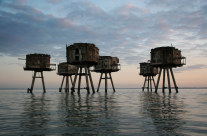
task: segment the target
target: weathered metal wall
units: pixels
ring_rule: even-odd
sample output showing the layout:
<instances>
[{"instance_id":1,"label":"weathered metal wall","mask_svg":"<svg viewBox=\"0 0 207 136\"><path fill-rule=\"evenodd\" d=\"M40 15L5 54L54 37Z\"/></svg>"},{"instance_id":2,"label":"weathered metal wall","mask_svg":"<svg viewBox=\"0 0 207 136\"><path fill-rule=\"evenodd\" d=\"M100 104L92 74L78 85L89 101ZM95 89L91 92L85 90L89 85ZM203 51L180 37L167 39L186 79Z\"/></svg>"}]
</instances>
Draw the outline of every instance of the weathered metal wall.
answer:
<instances>
[{"instance_id":1,"label":"weathered metal wall","mask_svg":"<svg viewBox=\"0 0 207 136\"><path fill-rule=\"evenodd\" d=\"M76 66L65 63L59 63L58 68L58 74L61 74L59 75L64 74L69 74L74 75L76 73L77 67Z\"/></svg>"},{"instance_id":2,"label":"weathered metal wall","mask_svg":"<svg viewBox=\"0 0 207 136\"><path fill-rule=\"evenodd\" d=\"M50 68L50 55L46 54L27 54L26 57L26 68Z\"/></svg>"},{"instance_id":3,"label":"weathered metal wall","mask_svg":"<svg viewBox=\"0 0 207 136\"><path fill-rule=\"evenodd\" d=\"M74 44L67 47L66 48L67 52L66 56L67 58L67 62L71 64L87 63L90 64L98 63L99 57L99 50L94 44L86 43L74 43Z\"/></svg>"},{"instance_id":4,"label":"weathered metal wall","mask_svg":"<svg viewBox=\"0 0 207 136\"><path fill-rule=\"evenodd\" d=\"M151 66L150 63L144 62L142 63L140 63L140 75L144 75L142 76L149 75L153 75L151 76L158 74L158 68Z\"/></svg>"},{"instance_id":5,"label":"weathered metal wall","mask_svg":"<svg viewBox=\"0 0 207 136\"><path fill-rule=\"evenodd\" d=\"M152 65L175 65L173 66L181 65L181 51L177 49L174 47L160 47L152 49L151 50L151 61Z\"/></svg>"},{"instance_id":6,"label":"weathered metal wall","mask_svg":"<svg viewBox=\"0 0 207 136\"><path fill-rule=\"evenodd\" d=\"M119 59L117 57L105 56L99 56L99 60L98 65L95 66L95 70L119 70L118 65L119 65L118 62L119 64Z\"/></svg>"}]
</instances>

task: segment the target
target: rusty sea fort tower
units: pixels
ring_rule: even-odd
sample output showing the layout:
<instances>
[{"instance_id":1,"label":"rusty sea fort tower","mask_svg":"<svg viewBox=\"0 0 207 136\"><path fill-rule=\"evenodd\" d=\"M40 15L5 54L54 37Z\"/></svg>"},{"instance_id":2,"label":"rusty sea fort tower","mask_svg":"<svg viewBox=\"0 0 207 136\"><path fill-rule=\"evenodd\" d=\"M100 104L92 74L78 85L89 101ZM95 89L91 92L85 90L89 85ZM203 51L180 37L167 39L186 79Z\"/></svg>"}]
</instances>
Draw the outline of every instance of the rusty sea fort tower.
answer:
<instances>
[{"instance_id":1,"label":"rusty sea fort tower","mask_svg":"<svg viewBox=\"0 0 207 136\"><path fill-rule=\"evenodd\" d=\"M159 85L159 83L162 71L163 69L163 81L162 92L166 91L165 90L165 88L167 88L169 89L169 93L171 93L170 75L169 72L170 71L176 92L178 92L178 88L176 82L173 72L172 68L181 67L184 65L186 65L186 57L183 57L181 54L181 50L179 50L174 47L170 46L165 46L167 47L159 47L152 49L151 50L151 66L156 67L160 69L159 71L159 75L157 81L157 83L155 87L155 92L157 92ZM168 83L168 87L165 86L165 72L167 72Z\"/></svg>"},{"instance_id":2,"label":"rusty sea fort tower","mask_svg":"<svg viewBox=\"0 0 207 136\"><path fill-rule=\"evenodd\" d=\"M62 83L61 82L61 87L59 88L59 92L61 92L64 80L66 77L65 84L65 92L69 92L69 78L70 76L71 84L73 84L72 75L75 75L77 68L77 67L73 65L67 64L67 62L61 62L63 63L59 63L58 66L58 70L57 74L61 76L63 76Z\"/></svg>"},{"instance_id":3,"label":"rusty sea fort tower","mask_svg":"<svg viewBox=\"0 0 207 136\"><path fill-rule=\"evenodd\" d=\"M89 84L89 81L90 81L93 93L95 93L94 87L91 75L90 70L89 68L94 65L97 65L99 60L99 50L94 44L88 43L75 43L69 46L66 45L66 53L67 63L73 65L74 65L78 68L76 70L74 79L71 90L71 94L75 92L75 89L78 89L78 94L80 93L80 89L86 89L89 95L90 91ZM85 76L86 82L86 86L85 88L81 88L81 76ZM76 82L78 75L79 77L78 83L78 87L79 88L75 88ZM83 69L84 71L86 73L83 73ZM88 79L89 77L89 80Z\"/></svg>"},{"instance_id":4,"label":"rusty sea fort tower","mask_svg":"<svg viewBox=\"0 0 207 136\"><path fill-rule=\"evenodd\" d=\"M158 73L158 68L157 68L153 66L152 66L150 61L146 62L144 62L140 63L140 71L139 75L143 75L141 76L145 77L144 84L142 88L142 90L143 92L146 87L148 89L149 92L149 88L150 88L152 92L152 80L154 84L154 87L156 87L154 79L154 75L155 77ZM149 84L147 85L149 86L145 87L146 82Z\"/></svg>"},{"instance_id":5,"label":"rusty sea fort tower","mask_svg":"<svg viewBox=\"0 0 207 136\"><path fill-rule=\"evenodd\" d=\"M51 71L56 70L56 64L50 64L50 55L46 54L38 54L34 53L36 54L27 54L26 57L26 66L24 68L25 71L34 71L33 80L32 78L31 88L28 88L27 92L30 93L28 92L32 93L33 91L34 84L35 82L35 78L41 78L42 80L43 91L44 93L46 92L44 80L43 71ZM39 76L37 76L37 72L38 73L42 74Z\"/></svg>"},{"instance_id":6,"label":"rusty sea fort tower","mask_svg":"<svg viewBox=\"0 0 207 136\"><path fill-rule=\"evenodd\" d=\"M97 90L98 93L100 85L102 79L106 80L105 81L105 92L107 92L107 87L108 89L107 83L107 79L110 79L111 81L112 86L114 93L115 91L115 90L111 74L111 72L116 72L120 70L120 68L119 59L117 57L105 56L99 56L99 61L97 65L95 65L93 70L92 71L99 73L101 73L99 82ZM104 73L105 77L103 79L102 77ZM109 77L107 77L107 74L109 74Z\"/></svg>"}]
</instances>

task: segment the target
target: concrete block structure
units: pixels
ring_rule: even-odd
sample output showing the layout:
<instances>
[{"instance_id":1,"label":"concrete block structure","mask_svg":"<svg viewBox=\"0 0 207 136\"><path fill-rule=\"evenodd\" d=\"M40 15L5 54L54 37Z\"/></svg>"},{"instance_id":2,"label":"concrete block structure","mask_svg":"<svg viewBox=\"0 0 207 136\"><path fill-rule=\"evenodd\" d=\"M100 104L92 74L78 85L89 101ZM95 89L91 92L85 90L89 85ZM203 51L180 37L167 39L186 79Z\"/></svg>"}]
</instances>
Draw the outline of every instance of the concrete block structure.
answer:
<instances>
[{"instance_id":1,"label":"concrete block structure","mask_svg":"<svg viewBox=\"0 0 207 136\"><path fill-rule=\"evenodd\" d=\"M58 70L57 74L61 76L63 76L62 83L61 82L61 87L59 88L59 92L61 92L64 80L64 78L66 78L65 83L65 92L69 92L69 78L70 76L71 84L73 84L72 77L73 74L74 76L77 70L77 67L74 65L67 64L67 62L62 62L64 63L59 63L58 66Z\"/></svg>"},{"instance_id":2,"label":"concrete block structure","mask_svg":"<svg viewBox=\"0 0 207 136\"><path fill-rule=\"evenodd\" d=\"M99 50L94 44L88 43L75 43L69 46L66 45L66 53L67 63L70 64L77 66L77 68L74 79L73 85L71 89L71 93L74 93L75 91L75 86L77 78L78 74L79 75L78 88L78 93L80 93L80 89L86 89L88 93L90 93L89 82L90 79L90 81L93 93L95 93L95 92L91 75L89 68L94 65L96 65L98 64L99 56ZM81 82L81 76L85 76L86 80L86 87L84 88L80 88ZM82 71L84 68L85 73L82 73ZM89 77L89 80L88 79Z\"/></svg>"},{"instance_id":3,"label":"concrete block structure","mask_svg":"<svg viewBox=\"0 0 207 136\"><path fill-rule=\"evenodd\" d=\"M101 74L97 90L97 92L99 91L100 83L101 83L101 79L106 79L105 80L105 92L107 92L107 79L110 79L111 81L112 86L115 93L115 90L111 74L111 72L116 72L120 70L120 68L119 59L117 57L105 56L99 56L99 60L98 65L95 65L93 70L91 70L98 73L102 73ZM102 77L104 73L105 75L105 77L103 78ZM107 77L107 74L109 74L109 77Z\"/></svg>"},{"instance_id":4,"label":"concrete block structure","mask_svg":"<svg viewBox=\"0 0 207 136\"><path fill-rule=\"evenodd\" d=\"M94 44L88 43L75 43L71 45L66 48L67 53L66 54L67 59L67 63L75 65L85 65L90 66L98 64L99 56L99 50Z\"/></svg>"},{"instance_id":5,"label":"concrete block structure","mask_svg":"<svg viewBox=\"0 0 207 136\"><path fill-rule=\"evenodd\" d=\"M166 87L165 86L165 71L167 72L168 84L169 91L171 94L171 88L170 79L169 70L170 70L176 92L178 92L178 88L176 84L176 83L172 69L172 68L181 67L184 65L186 65L186 57L183 57L181 54L181 50L179 50L172 46L168 46L166 47L159 47L152 49L151 50L151 65L155 67L159 67L159 69L160 69L158 78L155 90L155 92L157 92L159 84L159 82L162 70L163 70L163 85L162 89L163 93Z\"/></svg>"},{"instance_id":6,"label":"concrete block structure","mask_svg":"<svg viewBox=\"0 0 207 136\"><path fill-rule=\"evenodd\" d=\"M153 82L155 87L154 75L155 77L158 73L158 69L157 67L153 67L150 62L143 62L141 63L140 64L140 71L139 75L141 75L145 77L144 84L142 88L143 92L144 91L146 80L148 83L148 87L147 85L148 92L150 87L151 91L152 91L152 86L151 79Z\"/></svg>"},{"instance_id":7,"label":"concrete block structure","mask_svg":"<svg viewBox=\"0 0 207 136\"><path fill-rule=\"evenodd\" d=\"M26 57L26 66L24 68L25 71L34 71L33 79L32 82L31 87L30 89L29 87L27 92L28 92L32 93L33 91L34 84L35 82L35 78L41 78L42 80L43 89L44 93L46 92L44 80L43 73L43 71L51 71L56 69L56 64L50 64L50 55L46 54L38 54L34 53L36 54L27 54ZM36 76L37 71L38 72L42 75L40 77Z\"/></svg>"}]
</instances>

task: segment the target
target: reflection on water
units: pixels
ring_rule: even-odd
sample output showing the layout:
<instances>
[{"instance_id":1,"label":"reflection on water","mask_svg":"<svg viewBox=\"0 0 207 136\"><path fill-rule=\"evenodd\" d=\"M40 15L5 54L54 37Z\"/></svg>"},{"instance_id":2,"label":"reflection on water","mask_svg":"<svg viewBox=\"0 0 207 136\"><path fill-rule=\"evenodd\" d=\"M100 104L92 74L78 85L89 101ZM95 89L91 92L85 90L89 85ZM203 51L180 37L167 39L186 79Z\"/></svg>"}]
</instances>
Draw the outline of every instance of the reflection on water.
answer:
<instances>
[{"instance_id":1,"label":"reflection on water","mask_svg":"<svg viewBox=\"0 0 207 136\"><path fill-rule=\"evenodd\" d=\"M42 94L42 90L37 90L34 95L25 93L25 90L22 91L14 90L9 91L5 90L1 91L0 100L0 135L78 135L132 135L130 136L139 135L151 135L155 136L162 135L206 135L206 128L207 124L206 117L206 90L184 90L174 94L165 93L165 94L160 93L144 92L134 89L120 89L115 93L97 93L88 95L86 91L80 94L60 93L55 90L48 91L46 94Z\"/></svg>"},{"instance_id":2,"label":"reflection on water","mask_svg":"<svg viewBox=\"0 0 207 136\"><path fill-rule=\"evenodd\" d=\"M40 96L36 96L33 94L31 94L31 98L27 98L24 103L23 108L22 119L20 125L20 126L24 131L25 132L37 132L41 130L46 130L48 126L47 125L47 124L50 120L50 113L47 111L49 110L48 108L50 104L50 100L45 98L45 94L44 93Z\"/></svg>"},{"instance_id":3,"label":"reflection on water","mask_svg":"<svg viewBox=\"0 0 207 136\"><path fill-rule=\"evenodd\" d=\"M182 100L177 99L177 94L164 94L166 93L160 94L148 92L144 92L141 94L141 98L142 106L141 113L145 115L144 116L153 118L152 119L152 121L156 129L156 132L160 134L179 134L179 133L178 129L183 125L185 124L185 121L182 120L182 117L186 111L184 109L184 105Z\"/></svg>"},{"instance_id":4,"label":"reflection on water","mask_svg":"<svg viewBox=\"0 0 207 136\"><path fill-rule=\"evenodd\" d=\"M98 97L93 95L86 94L85 96L81 95L76 95L68 93L64 93L60 95L58 105L59 112L58 114L62 120L65 124L64 127L66 127L64 131L67 131L63 134L82 134L86 135L109 134L113 135L117 133L118 132L117 128L118 122L117 116L116 101L113 94L109 95L110 94L103 94L98 93Z\"/></svg>"}]
</instances>

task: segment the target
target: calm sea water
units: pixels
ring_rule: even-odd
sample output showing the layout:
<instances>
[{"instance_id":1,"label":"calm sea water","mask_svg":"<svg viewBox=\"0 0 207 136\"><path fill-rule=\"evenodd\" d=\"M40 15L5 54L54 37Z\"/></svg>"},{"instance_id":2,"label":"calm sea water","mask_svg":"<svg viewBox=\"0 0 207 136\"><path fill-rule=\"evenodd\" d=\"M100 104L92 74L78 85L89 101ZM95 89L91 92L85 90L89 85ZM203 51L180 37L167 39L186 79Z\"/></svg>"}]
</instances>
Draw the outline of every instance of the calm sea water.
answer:
<instances>
[{"instance_id":1,"label":"calm sea water","mask_svg":"<svg viewBox=\"0 0 207 136\"><path fill-rule=\"evenodd\" d=\"M169 94L167 90L163 95L159 89L160 93L148 92L142 92L141 89L116 89L115 94L110 88L106 94L102 88L98 93L87 95L86 90L82 90L80 95L76 94L72 95L64 92L60 93L57 89L47 89L47 93L43 94L41 89L32 91L34 94L26 93L26 89L0 89L0 135L79 135L91 135L149 135L207 135L207 89L179 89L179 93L175 93L172 89L173 93Z\"/></svg>"}]
</instances>

